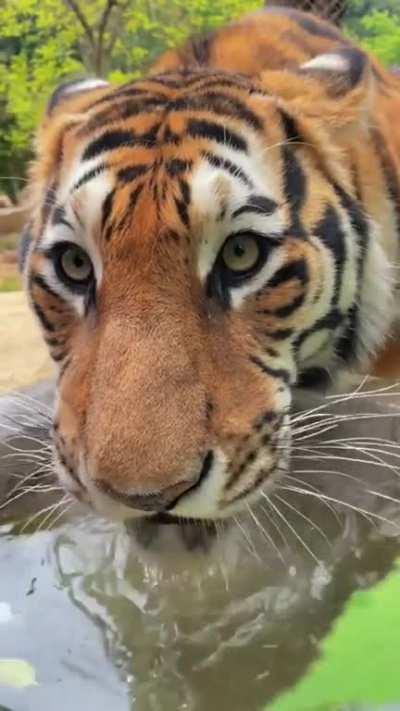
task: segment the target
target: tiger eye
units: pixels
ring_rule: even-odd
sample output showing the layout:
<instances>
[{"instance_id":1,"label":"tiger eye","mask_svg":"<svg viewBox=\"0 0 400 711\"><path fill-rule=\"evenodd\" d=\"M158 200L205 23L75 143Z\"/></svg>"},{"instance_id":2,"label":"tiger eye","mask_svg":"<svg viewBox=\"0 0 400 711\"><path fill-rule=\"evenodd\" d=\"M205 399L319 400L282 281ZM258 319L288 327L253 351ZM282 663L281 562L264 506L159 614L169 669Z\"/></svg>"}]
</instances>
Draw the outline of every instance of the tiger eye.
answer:
<instances>
[{"instance_id":1,"label":"tiger eye","mask_svg":"<svg viewBox=\"0 0 400 711\"><path fill-rule=\"evenodd\" d=\"M86 252L77 245L71 245L72 246L67 247L60 257L60 266L65 276L70 280L74 282L80 283L88 281L92 274L92 264L90 259Z\"/></svg>"},{"instance_id":2,"label":"tiger eye","mask_svg":"<svg viewBox=\"0 0 400 711\"><path fill-rule=\"evenodd\" d=\"M257 239L253 235L247 234L235 235L228 239L222 251L222 259L226 268L233 272L237 273L250 271L258 262L260 255L260 247Z\"/></svg>"}]
</instances>

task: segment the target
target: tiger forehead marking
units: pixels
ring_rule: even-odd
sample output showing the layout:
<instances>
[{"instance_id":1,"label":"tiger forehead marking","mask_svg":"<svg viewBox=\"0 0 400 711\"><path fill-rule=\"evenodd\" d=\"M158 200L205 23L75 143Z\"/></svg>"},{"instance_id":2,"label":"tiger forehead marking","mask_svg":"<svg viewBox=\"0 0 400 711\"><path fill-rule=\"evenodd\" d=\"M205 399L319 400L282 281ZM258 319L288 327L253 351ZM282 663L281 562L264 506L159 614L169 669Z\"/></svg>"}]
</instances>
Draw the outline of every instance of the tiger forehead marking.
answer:
<instances>
[{"instance_id":1,"label":"tiger forehead marking","mask_svg":"<svg viewBox=\"0 0 400 711\"><path fill-rule=\"evenodd\" d=\"M388 333L395 310L389 263L398 253L397 165L386 139L384 120L370 120L370 81L386 82L382 68L370 71L368 58L326 24L297 13L270 11L219 31L203 45L195 42L162 57L153 76L115 89L96 80L60 88L53 97L39 134L39 153L31 184L35 205L25 272L30 301L59 372L54 438L55 464L62 484L103 513L117 517L159 514L196 518L216 518L232 515L270 490L290 460L290 409L293 387L353 366L364 366ZM367 152L375 169L368 182L363 179ZM382 94L382 106L393 89L390 84Z\"/></svg>"}]
</instances>

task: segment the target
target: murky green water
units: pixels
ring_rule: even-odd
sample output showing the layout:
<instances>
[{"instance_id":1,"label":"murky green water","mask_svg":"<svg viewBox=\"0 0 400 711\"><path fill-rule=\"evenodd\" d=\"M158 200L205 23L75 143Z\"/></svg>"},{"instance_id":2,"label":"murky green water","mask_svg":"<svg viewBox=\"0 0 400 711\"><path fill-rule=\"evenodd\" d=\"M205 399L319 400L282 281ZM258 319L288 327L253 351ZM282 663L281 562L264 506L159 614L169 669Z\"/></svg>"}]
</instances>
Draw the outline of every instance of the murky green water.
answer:
<instances>
[{"instance_id":1,"label":"murky green water","mask_svg":"<svg viewBox=\"0 0 400 711\"><path fill-rule=\"evenodd\" d=\"M21 528L5 518L0 528L0 658L24 658L35 667L39 685L22 690L0 687L0 705L13 711L111 711L214 711L250 711L261 708L304 674L309 664L319 653L319 646L353 592L374 584L389 571L399 552L399 506L389 498L399 496L398 476L393 468L346 462L345 477L318 473L321 461L308 463L310 480L332 499L340 498L349 505L339 508L339 517L320 500L291 492L284 498L297 512L281 504L287 523L278 517L268 517L262 509L253 509L264 533L249 512L217 537L199 539L172 526L127 531L123 526L113 525L76 510L56 530L21 534ZM353 504L373 514L369 521L352 510ZM356 424L359 437L364 432L361 420ZM268 536L280 550L278 558ZM372 493L383 492L383 498Z\"/></svg>"}]
</instances>

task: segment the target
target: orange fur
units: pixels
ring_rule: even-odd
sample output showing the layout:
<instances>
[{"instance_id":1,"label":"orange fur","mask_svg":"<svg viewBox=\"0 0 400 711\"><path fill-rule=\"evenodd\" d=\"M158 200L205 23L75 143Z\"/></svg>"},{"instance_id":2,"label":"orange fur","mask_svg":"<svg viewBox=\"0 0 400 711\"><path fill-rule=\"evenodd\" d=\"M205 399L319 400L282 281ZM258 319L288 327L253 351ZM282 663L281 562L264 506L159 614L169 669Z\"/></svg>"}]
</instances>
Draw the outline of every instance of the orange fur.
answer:
<instances>
[{"instance_id":1,"label":"orange fur","mask_svg":"<svg viewBox=\"0 0 400 711\"><path fill-rule=\"evenodd\" d=\"M282 414L279 403L284 388L278 379L257 369L249 356L265 349L281 363L291 357L287 348L276 340L280 332L312 327L310 304L320 304L320 319L325 315L322 296L335 276L336 265L328 248L288 233L285 245L286 262L304 261L310 278L307 286L296 276L274 288L266 288L238 310L225 313L206 296L195 266L206 215L196 205L188 204L191 229L182 226L182 182L168 173L169 162L178 161L196 166L209 146L209 139L185 134L187 122L200 114L203 120L219 120L218 112L207 108L207 91L223 91L227 102L239 102L261 121L265 151L261 158L274 166L275 186L287 215L291 209L284 188L282 112L296 123L303 139L293 147L306 175L308 195L298 214L310 235L322 219L327 204L342 210L333 180L364 206L373 220L387 227L384 232L394 234L397 208L388 190L387 165L399 176L400 131L397 120L400 98L400 84L373 59L353 86L341 76L300 68L315 56L353 46L325 22L297 13L273 10L259 13L220 30L205 40L190 41L185 47L164 54L147 77L130 88L143 97L162 96L172 107L178 102L183 109L166 111L154 102L143 111L120 116L126 96L106 87L67 99L45 119L38 138L38 159L31 175L37 208L32 222L36 243L40 243L50 185L63 183L80 152L103 132L105 119L113 129L145 137L157 124L157 141L144 140L114 149L107 169L114 178L133 167L144 166L139 182L141 188L132 207L133 181L121 185L114 196L112 240L106 241L100 229L100 213L92 231L101 256L105 271L94 315L85 320L58 303L56 298L31 281L31 297L53 326L61 345L47 333L56 358L66 346L69 360L60 382L60 447L71 471L78 466L77 447L85 453L87 470L120 492L150 493L194 477L205 452L218 446L231 465L233 480L227 501L241 492L237 478L249 451L261 446L260 422L267 411ZM400 363L397 347L390 346L392 355L382 355L376 368L379 374L391 374L394 359ZM222 119L227 130L244 133L243 120L226 111ZM215 190L222 209L227 201L229 190L220 179ZM29 264L30 276L41 271L41 258L34 253ZM83 187L73 205L78 213L85 206L86 193ZM184 107L192 96L204 97L204 108ZM397 243L383 244L390 259L397 257ZM298 299L300 308L292 315L285 315L285 309ZM229 75L235 76L235 84L223 85ZM196 90L184 81L199 79ZM165 137L180 134L179 144ZM164 83L156 77L165 71ZM267 433L273 446L275 434Z\"/></svg>"}]
</instances>

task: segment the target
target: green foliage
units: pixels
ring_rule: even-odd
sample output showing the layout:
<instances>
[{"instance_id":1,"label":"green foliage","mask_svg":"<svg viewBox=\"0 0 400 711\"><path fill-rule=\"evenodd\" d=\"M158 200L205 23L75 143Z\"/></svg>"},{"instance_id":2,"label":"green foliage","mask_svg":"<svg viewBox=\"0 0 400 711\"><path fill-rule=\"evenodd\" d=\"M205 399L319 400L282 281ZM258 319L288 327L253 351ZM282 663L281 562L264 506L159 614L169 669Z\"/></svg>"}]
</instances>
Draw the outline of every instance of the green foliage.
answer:
<instances>
[{"instance_id":1,"label":"green foliage","mask_svg":"<svg viewBox=\"0 0 400 711\"><path fill-rule=\"evenodd\" d=\"M14 197L21 187L18 181L31 154L32 136L51 92L62 82L80 75L105 76L115 83L120 83L139 76L164 49L181 44L189 34L207 32L236 17L260 7L262 0L223 0L217 3L210 0L0 0L0 192L6 192Z\"/></svg>"},{"instance_id":2,"label":"green foliage","mask_svg":"<svg viewBox=\"0 0 400 711\"><path fill-rule=\"evenodd\" d=\"M140 76L159 54L168 48L181 44L189 35L207 32L263 5L262 0L132 0L0 0L0 191L15 197L20 189L25 166L31 155L32 137L48 98L56 86L72 77L83 75L108 77L113 83L120 83ZM400 0L349 0L346 27L349 33L388 64L400 64Z\"/></svg>"},{"instance_id":3,"label":"green foliage","mask_svg":"<svg viewBox=\"0 0 400 711\"><path fill-rule=\"evenodd\" d=\"M383 705L400 702L398 634L400 622L400 608L398 604L400 574L398 566L387 579L369 590L356 593L350 601L345 612L322 646L320 659L311 667L307 676L292 690L280 697L265 710L268 711L336 711L347 709L362 708L357 704L367 704L368 708L381 709Z\"/></svg>"},{"instance_id":4,"label":"green foliage","mask_svg":"<svg viewBox=\"0 0 400 711\"><path fill-rule=\"evenodd\" d=\"M376 11L367 16L362 20L362 24L366 32L366 36L362 43L364 47L373 53L387 65L400 65L400 15L396 17L384 11Z\"/></svg>"},{"instance_id":5,"label":"green foliage","mask_svg":"<svg viewBox=\"0 0 400 711\"><path fill-rule=\"evenodd\" d=\"M388 66L400 64L400 0L350 0L346 26L349 33L366 49L375 55Z\"/></svg>"}]
</instances>

